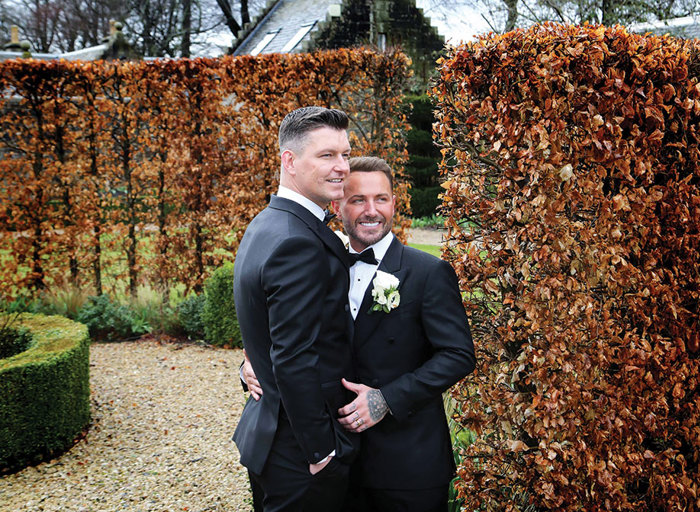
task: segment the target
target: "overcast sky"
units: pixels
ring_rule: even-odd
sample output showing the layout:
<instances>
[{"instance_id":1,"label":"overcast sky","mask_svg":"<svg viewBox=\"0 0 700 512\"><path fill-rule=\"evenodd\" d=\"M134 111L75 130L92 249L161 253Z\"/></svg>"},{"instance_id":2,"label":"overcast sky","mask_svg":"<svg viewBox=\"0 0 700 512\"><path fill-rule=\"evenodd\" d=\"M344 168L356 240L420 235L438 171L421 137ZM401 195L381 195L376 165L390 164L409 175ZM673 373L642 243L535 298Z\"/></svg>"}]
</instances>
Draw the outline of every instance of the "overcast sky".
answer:
<instances>
[{"instance_id":1,"label":"overcast sky","mask_svg":"<svg viewBox=\"0 0 700 512\"><path fill-rule=\"evenodd\" d=\"M439 33L445 37L446 42L453 44L457 44L464 40L472 40L476 34L490 31L488 25L478 12L469 7L462 5L455 8L453 4L460 4L460 2L454 2L450 7L446 7L441 4L450 3L438 0L416 0L416 5L423 10L424 14L431 19L431 24L438 28Z\"/></svg>"}]
</instances>

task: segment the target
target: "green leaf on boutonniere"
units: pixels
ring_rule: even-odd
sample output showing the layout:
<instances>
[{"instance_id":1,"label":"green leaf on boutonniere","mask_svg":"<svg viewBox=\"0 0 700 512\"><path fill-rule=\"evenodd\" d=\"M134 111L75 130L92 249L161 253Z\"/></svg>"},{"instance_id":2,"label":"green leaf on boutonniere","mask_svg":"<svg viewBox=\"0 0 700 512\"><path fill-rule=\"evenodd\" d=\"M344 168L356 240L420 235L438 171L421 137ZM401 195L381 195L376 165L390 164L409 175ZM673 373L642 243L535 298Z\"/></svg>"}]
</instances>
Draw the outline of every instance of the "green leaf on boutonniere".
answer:
<instances>
[{"instance_id":1,"label":"green leaf on boutonniere","mask_svg":"<svg viewBox=\"0 0 700 512\"><path fill-rule=\"evenodd\" d=\"M381 311L388 313L399 306L400 302L400 295L398 291L399 281L396 277L391 274L381 271L377 271L376 275L372 282L373 288L371 292L373 297L374 303L369 312L376 312Z\"/></svg>"}]
</instances>

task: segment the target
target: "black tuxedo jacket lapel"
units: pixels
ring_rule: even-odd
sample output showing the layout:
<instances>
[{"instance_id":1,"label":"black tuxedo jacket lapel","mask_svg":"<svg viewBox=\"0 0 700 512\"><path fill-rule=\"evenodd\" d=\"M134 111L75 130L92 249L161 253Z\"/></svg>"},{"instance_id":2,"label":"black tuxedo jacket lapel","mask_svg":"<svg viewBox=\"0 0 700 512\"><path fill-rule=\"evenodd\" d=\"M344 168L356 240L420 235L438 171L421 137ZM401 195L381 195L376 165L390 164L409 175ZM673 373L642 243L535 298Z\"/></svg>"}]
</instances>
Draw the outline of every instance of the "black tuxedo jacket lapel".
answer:
<instances>
[{"instance_id":1,"label":"black tuxedo jacket lapel","mask_svg":"<svg viewBox=\"0 0 700 512\"><path fill-rule=\"evenodd\" d=\"M301 205L291 200L274 195L271 196L270 207L288 212L296 216L306 223L309 227L344 265L347 271L347 278L349 283L349 270L350 260L348 256L348 252L340 238L325 224L315 216L307 209ZM348 305L346 309L347 316L346 320L349 331L349 338L352 342L354 338L354 324Z\"/></svg>"},{"instance_id":2,"label":"black tuxedo jacket lapel","mask_svg":"<svg viewBox=\"0 0 700 512\"><path fill-rule=\"evenodd\" d=\"M335 412L354 398L341 385L341 377L354 379L350 338L352 322L347 299L349 278L346 253L341 240L321 221L303 206L284 198L272 196L268 207L255 217L246 231L236 256L234 279L234 290L242 333L265 393L260 401L248 400L234 435L244 465L254 473L261 474L280 428L293 428L295 440L281 442L280 449L288 456L302 452L307 461L312 462L320 459L335 449L339 460L350 460L357 450L358 439L345 431L337 421ZM316 373L320 379L320 386L304 377ZM288 363L277 369L284 377L277 380L275 364ZM283 360L286 355L294 355L295 361ZM279 411L286 411L286 417L281 416Z\"/></svg>"},{"instance_id":3,"label":"black tuxedo jacket lapel","mask_svg":"<svg viewBox=\"0 0 700 512\"><path fill-rule=\"evenodd\" d=\"M380 311L370 311L373 304L373 298L371 292L373 288L372 281L370 281L364 296L360 309L355 320L353 338L354 343L359 344L368 338L368 334L374 331L381 320L387 315L393 314ZM408 273L408 268L401 268L401 264L404 246L395 236L392 242L380 264L377 270L381 271L394 275L399 281L399 292Z\"/></svg>"},{"instance_id":4,"label":"black tuxedo jacket lapel","mask_svg":"<svg viewBox=\"0 0 700 512\"><path fill-rule=\"evenodd\" d=\"M307 209L301 205L291 200L273 195L270 202L270 207L272 208L286 211L296 216L305 222L309 227L338 258L342 261L345 266L349 268L349 259L347 256L347 251L339 237L334 232Z\"/></svg>"}]
</instances>

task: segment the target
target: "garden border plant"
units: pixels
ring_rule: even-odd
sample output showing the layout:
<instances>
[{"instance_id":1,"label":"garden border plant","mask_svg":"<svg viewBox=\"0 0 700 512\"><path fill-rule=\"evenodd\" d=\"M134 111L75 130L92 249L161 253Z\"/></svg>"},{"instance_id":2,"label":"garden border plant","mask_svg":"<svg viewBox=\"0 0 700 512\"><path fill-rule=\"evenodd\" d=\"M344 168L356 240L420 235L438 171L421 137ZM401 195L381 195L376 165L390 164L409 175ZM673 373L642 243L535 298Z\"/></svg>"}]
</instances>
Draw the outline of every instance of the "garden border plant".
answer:
<instances>
[{"instance_id":1,"label":"garden border plant","mask_svg":"<svg viewBox=\"0 0 700 512\"><path fill-rule=\"evenodd\" d=\"M0 360L0 472L12 471L54 455L70 447L90 421L89 352L90 339L86 327L63 317L29 314L25 313L18 316L12 327L18 330L25 329L31 337L28 350Z\"/></svg>"}]
</instances>

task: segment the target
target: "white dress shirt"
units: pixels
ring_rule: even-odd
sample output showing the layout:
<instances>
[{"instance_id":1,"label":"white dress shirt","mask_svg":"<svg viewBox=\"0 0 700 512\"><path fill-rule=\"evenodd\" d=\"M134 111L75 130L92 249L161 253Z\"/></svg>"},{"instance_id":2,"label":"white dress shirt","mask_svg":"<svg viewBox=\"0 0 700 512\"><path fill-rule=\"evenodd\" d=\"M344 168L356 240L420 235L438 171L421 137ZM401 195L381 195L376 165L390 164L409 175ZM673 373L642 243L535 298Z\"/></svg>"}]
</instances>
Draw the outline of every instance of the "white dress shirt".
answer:
<instances>
[{"instance_id":1,"label":"white dress shirt","mask_svg":"<svg viewBox=\"0 0 700 512\"><path fill-rule=\"evenodd\" d=\"M377 269L393 240L393 235L390 231L379 242L367 247L373 249L377 264L371 264L361 261L356 262L350 269L350 285L348 297L351 313L354 320L357 316L360 308L366 291L372 280ZM349 249L349 253L357 253L350 244Z\"/></svg>"},{"instance_id":2,"label":"white dress shirt","mask_svg":"<svg viewBox=\"0 0 700 512\"><path fill-rule=\"evenodd\" d=\"M294 201L304 207L322 221L325 219L325 213L324 209L306 197L280 184L277 196Z\"/></svg>"}]
</instances>

